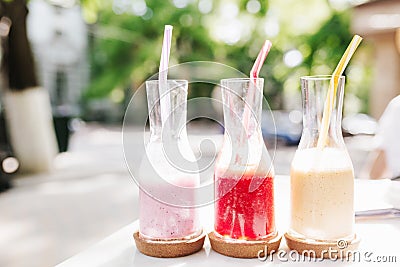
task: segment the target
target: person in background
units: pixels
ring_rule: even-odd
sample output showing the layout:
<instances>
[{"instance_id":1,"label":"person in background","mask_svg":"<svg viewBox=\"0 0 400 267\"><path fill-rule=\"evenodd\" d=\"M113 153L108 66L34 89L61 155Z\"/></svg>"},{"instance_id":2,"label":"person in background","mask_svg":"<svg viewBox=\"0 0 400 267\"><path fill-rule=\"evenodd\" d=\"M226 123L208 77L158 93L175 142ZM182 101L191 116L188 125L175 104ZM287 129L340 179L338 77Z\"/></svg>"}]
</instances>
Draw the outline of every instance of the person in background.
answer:
<instances>
[{"instance_id":1,"label":"person in background","mask_svg":"<svg viewBox=\"0 0 400 267\"><path fill-rule=\"evenodd\" d=\"M400 95L390 101L379 121L379 126L378 131L375 137L377 147L372 154L367 167L369 169L368 173L370 179L393 178L400 176L400 99Z\"/></svg>"}]
</instances>

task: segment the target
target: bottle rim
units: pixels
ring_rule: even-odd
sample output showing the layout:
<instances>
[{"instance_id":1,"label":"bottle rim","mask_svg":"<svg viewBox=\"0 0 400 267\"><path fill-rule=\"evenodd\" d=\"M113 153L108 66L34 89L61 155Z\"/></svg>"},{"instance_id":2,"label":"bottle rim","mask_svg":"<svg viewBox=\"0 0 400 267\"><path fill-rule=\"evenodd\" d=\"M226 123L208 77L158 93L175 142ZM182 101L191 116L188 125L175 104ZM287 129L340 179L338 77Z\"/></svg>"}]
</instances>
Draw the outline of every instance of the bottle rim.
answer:
<instances>
[{"instance_id":1,"label":"bottle rim","mask_svg":"<svg viewBox=\"0 0 400 267\"><path fill-rule=\"evenodd\" d=\"M301 76L300 79L303 80L328 80L332 79L333 75L312 75L310 76ZM345 76L341 75L339 79L341 80L341 81L345 79ZM337 74L335 77L339 77Z\"/></svg>"}]
</instances>

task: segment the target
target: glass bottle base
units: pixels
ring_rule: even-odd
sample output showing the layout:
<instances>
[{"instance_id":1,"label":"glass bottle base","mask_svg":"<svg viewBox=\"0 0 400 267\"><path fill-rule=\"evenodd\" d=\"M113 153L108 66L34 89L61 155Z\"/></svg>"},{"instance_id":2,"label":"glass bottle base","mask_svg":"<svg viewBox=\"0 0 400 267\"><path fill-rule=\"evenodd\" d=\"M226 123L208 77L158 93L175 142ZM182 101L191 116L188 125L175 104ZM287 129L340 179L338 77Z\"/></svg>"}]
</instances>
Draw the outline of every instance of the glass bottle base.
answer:
<instances>
[{"instance_id":1,"label":"glass bottle base","mask_svg":"<svg viewBox=\"0 0 400 267\"><path fill-rule=\"evenodd\" d=\"M287 233L289 235L293 237L306 243L312 243L319 244L317 243L325 244L329 244L336 243L340 241L344 241L349 242L355 238L356 236L356 234L352 234L344 237L332 239L323 239L311 238L297 232L291 229L289 229Z\"/></svg>"},{"instance_id":2,"label":"glass bottle base","mask_svg":"<svg viewBox=\"0 0 400 267\"><path fill-rule=\"evenodd\" d=\"M228 235L223 235L214 230L214 235L218 238L225 240L229 242L246 242L246 243L250 242L254 242L267 241L276 237L277 236L277 232L275 231L265 236L260 237L255 239L253 238L249 238L245 236L238 238L234 238Z\"/></svg>"},{"instance_id":3,"label":"glass bottle base","mask_svg":"<svg viewBox=\"0 0 400 267\"><path fill-rule=\"evenodd\" d=\"M342 239L330 240L326 240L310 239L298 234L293 235L293 231L290 231L284 234L286 240L287 246L292 250L296 251L303 256L314 258L323 258L328 259L335 260L339 258L348 258L356 252L358 247L361 240L360 237L355 234L351 236Z\"/></svg>"},{"instance_id":4,"label":"glass bottle base","mask_svg":"<svg viewBox=\"0 0 400 267\"><path fill-rule=\"evenodd\" d=\"M143 234L139 231L138 234L141 239L156 242L164 242L162 241L168 242L175 241L190 240L194 239L198 237L204 233L202 232L204 231L200 230L196 232L195 233L177 238L163 238L153 237L147 236Z\"/></svg>"},{"instance_id":5,"label":"glass bottle base","mask_svg":"<svg viewBox=\"0 0 400 267\"><path fill-rule=\"evenodd\" d=\"M151 240L145 239L141 237L138 231L133 234L133 235L137 249L143 254L154 257L163 258L172 258L185 256L190 255L202 249L204 244L205 238L206 235L202 232L199 236L190 239L160 240Z\"/></svg>"},{"instance_id":6,"label":"glass bottle base","mask_svg":"<svg viewBox=\"0 0 400 267\"><path fill-rule=\"evenodd\" d=\"M275 232L273 236L269 237L268 239L258 240L254 240L232 239L221 238L220 235L214 232L208 233L208 235L212 249L220 254L231 257L238 258L263 258L270 254L274 253L278 251L282 236Z\"/></svg>"}]
</instances>

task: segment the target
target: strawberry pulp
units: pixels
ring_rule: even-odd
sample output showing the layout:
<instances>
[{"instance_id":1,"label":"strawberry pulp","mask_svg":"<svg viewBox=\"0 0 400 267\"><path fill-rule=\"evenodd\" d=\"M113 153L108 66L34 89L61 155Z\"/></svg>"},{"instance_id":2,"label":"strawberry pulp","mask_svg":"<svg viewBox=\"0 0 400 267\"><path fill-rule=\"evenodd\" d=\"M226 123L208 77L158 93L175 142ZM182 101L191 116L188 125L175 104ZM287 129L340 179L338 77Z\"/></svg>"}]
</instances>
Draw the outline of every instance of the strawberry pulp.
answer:
<instances>
[{"instance_id":1,"label":"strawberry pulp","mask_svg":"<svg viewBox=\"0 0 400 267\"><path fill-rule=\"evenodd\" d=\"M255 240L265 238L275 232L273 185L273 178L268 176L266 177L259 177L245 174L239 179L231 177L216 177L215 190L216 201L215 204L215 230L218 234L235 239Z\"/></svg>"}]
</instances>

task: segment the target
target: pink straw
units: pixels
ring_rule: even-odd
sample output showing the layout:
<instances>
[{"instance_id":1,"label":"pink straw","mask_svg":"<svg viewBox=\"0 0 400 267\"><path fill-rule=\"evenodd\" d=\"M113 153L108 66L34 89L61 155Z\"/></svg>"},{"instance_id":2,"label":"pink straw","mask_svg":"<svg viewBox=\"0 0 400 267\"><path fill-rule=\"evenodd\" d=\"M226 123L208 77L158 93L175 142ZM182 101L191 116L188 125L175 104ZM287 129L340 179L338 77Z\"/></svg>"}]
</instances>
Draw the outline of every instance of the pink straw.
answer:
<instances>
[{"instance_id":1,"label":"pink straw","mask_svg":"<svg viewBox=\"0 0 400 267\"><path fill-rule=\"evenodd\" d=\"M171 45L172 33L173 27L170 25L165 25L163 42L159 70L159 92L160 98L161 114L162 126L164 126L169 114L170 110L170 96L168 91L168 87L167 78L169 61Z\"/></svg>"},{"instance_id":2,"label":"pink straw","mask_svg":"<svg viewBox=\"0 0 400 267\"><path fill-rule=\"evenodd\" d=\"M266 40L261 49L253 66L250 72L250 77L254 78L258 78L260 70L272 46L272 45L271 41L267 40Z\"/></svg>"},{"instance_id":3,"label":"pink straw","mask_svg":"<svg viewBox=\"0 0 400 267\"><path fill-rule=\"evenodd\" d=\"M252 86L250 86L248 91L247 94L245 108L244 112L243 117L244 128L247 133L249 133L249 123L251 111L250 106L253 102L253 97L254 99L255 92L258 88L257 87L257 79L262 66L271 48L272 44L269 40L266 40L261 49L252 68L250 72L250 76L253 80Z\"/></svg>"}]
</instances>

